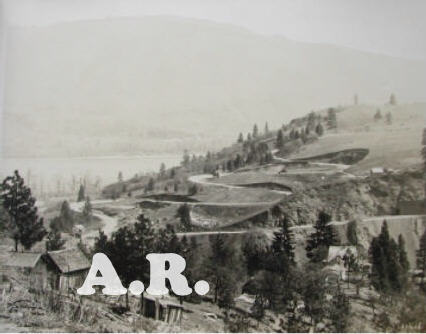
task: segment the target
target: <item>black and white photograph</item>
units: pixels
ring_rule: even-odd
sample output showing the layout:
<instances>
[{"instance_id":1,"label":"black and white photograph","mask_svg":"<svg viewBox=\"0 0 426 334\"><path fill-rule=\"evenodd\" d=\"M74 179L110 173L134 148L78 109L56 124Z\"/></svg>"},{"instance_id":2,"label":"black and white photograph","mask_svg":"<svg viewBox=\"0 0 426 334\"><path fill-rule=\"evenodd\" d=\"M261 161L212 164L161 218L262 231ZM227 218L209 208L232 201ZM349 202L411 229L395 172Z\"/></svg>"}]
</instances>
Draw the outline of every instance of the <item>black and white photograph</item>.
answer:
<instances>
[{"instance_id":1,"label":"black and white photograph","mask_svg":"<svg viewBox=\"0 0 426 334\"><path fill-rule=\"evenodd\" d=\"M0 333L335 333L426 332L426 0L0 0Z\"/></svg>"}]
</instances>

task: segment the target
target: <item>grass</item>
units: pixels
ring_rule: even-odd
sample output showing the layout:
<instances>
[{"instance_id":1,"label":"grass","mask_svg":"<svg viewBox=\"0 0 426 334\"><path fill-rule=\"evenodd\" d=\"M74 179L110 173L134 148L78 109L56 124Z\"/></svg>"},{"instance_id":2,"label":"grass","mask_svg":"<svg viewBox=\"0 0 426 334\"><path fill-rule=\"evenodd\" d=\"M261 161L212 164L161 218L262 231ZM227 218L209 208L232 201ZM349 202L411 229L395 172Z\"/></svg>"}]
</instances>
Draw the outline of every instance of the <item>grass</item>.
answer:
<instances>
[{"instance_id":1,"label":"grass","mask_svg":"<svg viewBox=\"0 0 426 334\"><path fill-rule=\"evenodd\" d=\"M371 151L365 158L347 171L357 173L364 173L373 167L385 167L395 169L402 169L421 162L420 156L422 132L425 125L425 116L426 104L421 103L396 106L355 106L347 108L337 115L338 127L336 132L328 132L316 142L304 146L297 152L291 155L290 158L304 158L352 148L366 148ZM386 112L391 112L393 120L391 125L387 125L384 119L377 122L374 121L374 115L379 107L384 118Z\"/></svg>"}]
</instances>

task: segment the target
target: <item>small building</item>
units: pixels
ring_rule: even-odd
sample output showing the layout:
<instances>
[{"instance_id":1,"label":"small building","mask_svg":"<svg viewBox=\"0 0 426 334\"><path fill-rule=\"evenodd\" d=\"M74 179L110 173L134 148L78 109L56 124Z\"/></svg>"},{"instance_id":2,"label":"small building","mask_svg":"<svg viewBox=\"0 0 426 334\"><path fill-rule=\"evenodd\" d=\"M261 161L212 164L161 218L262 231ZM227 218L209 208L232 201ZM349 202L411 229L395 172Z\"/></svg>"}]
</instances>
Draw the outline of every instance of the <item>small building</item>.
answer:
<instances>
[{"instance_id":1,"label":"small building","mask_svg":"<svg viewBox=\"0 0 426 334\"><path fill-rule=\"evenodd\" d=\"M75 290L81 287L85 279L90 268L91 264L83 252L77 248L70 248L72 249L67 249L47 252L45 256L49 269L51 272L51 287L54 289L66 292Z\"/></svg>"},{"instance_id":2,"label":"small building","mask_svg":"<svg viewBox=\"0 0 426 334\"><path fill-rule=\"evenodd\" d=\"M385 173L385 169L382 167L372 167L370 171L370 175L381 175Z\"/></svg>"},{"instance_id":3,"label":"small building","mask_svg":"<svg viewBox=\"0 0 426 334\"><path fill-rule=\"evenodd\" d=\"M48 276L48 267L41 253L23 252L10 252L2 266L2 275L7 276L15 276L16 279L24 283L27 282L29 287L40 290L46 289L49 285Z\"/></svg>"},{"instance_id":4,"label":"small building","mask_svg":"<svg viewBox=\"0 0 426 334\"><path fill-rule=\"evenodd\" d=\"M143 316L153 318L156 320L164 321L171 324L174 323L180 323L182 318L183 306L179 304L173 302L162 297L153 296L145 293L143 297L143 305L142 309Z\"/></svg>"},{"instance_id":5,"label":"small building","mask_svg":"<svg viewBox=\"0 0 426 334\"><path fill-rule=\"evenodd\" d=\"M330 264L335 264L335 263L339 264L343 264L345 255L351 254L357 257L358 254L357 249L355 246L330 246L328 252L327 262Z\"/></svg>"},{"instance_id":6,"label":"small building","mask_svg":"<svg viewBox=\"0 0 426 334\"><path fill-rule=\"evenodd\" d=\"M345 268L344 260L345 256L350 255L358 256L357 248L354 246L330 246L329 248L326 267L324 269L327 274L327 281L330 282L336 283L342 280L347 280L347 268Z\"/></svg>"}]
</instances>

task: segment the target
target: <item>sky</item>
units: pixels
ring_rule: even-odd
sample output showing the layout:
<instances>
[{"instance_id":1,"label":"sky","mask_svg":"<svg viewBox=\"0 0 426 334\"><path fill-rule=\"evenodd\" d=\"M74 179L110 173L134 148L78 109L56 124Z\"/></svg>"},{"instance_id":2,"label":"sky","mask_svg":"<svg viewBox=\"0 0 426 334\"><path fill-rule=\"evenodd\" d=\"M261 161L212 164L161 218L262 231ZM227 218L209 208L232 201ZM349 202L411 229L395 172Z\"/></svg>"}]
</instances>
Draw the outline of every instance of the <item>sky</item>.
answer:
<instances>
[{"instance_id":1,"label":"sky","mask_svg":"<svg viewBox=\"0 0 426 334\"><path fill-rule=\"evenodd\" d=\"M35 25L47 25L66 21L109 18L116 17L139 17L149 15L166 15L210 20L238 25L261 34L283 35L288 38L300 41L332 44L404 58L414 58L426 60L426 21L424 17L426 13L426 1L421 0L269 0L3 0L3 19L10 25L30 26Z\"/></svg>"}]
</instances>

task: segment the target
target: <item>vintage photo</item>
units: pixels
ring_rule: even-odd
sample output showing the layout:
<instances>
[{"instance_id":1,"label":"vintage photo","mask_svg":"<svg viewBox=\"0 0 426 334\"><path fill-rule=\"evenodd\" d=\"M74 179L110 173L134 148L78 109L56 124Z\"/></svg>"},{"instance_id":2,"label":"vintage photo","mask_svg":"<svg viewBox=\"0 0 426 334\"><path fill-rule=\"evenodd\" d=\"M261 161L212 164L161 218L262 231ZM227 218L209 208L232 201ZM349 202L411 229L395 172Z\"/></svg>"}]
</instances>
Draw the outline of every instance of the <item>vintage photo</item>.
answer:
<instances>
[{"instance_id":1,"label":"vintage photo","mask_svg":"<svg viewBox=\"0 0 426 334\"><path fill-rule=\"evenodd\" d=\"M25 332L226 332L426 332L426 2L419 0L234 0L0 0L0 333Z\"/></svg>"}]
</instances>

